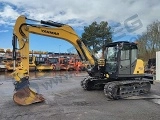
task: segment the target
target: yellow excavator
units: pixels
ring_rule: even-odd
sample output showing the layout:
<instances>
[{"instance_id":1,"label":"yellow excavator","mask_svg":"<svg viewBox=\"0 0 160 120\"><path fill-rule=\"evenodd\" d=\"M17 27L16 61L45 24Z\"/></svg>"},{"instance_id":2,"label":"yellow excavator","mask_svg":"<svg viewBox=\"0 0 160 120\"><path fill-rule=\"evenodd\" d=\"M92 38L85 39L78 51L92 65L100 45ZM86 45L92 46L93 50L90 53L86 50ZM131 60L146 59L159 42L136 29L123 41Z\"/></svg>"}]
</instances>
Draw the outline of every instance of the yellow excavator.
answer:
<instances>
[{"instance_id":1,"label":"yellow excavator","mask_svg":"<svg viewBox=\"0 0 160 120\"><path fill-rule=\"evenodd\" d=\"M88 77L81 81L81 85L84 90L90 90L102 88L104 89L104 93L110 98L115 99L126 97L133 95L137 95L137 94L149 92L151 86L152 80L148 80L144 79L144 70L143 61L137 58L137 53L138 49L136 44L124 41L111 43L105 46L104 59L97 60L91 53L89 50L80 39L72 27L68 25L51 21L40 21L27 18L24 16L19 16L16 21L14 27L12 45L13 43L13 56L14 62L16 59L16 51L19 50L21 57L21 67L16 68L12 74L15 80L15 92L13 96L13 101L20 105L28 105L33 103L46 101L42 95L37 93L29 88L29 34L31 33L50 37L63 39L67 41L73 45L76 49L82 61L88 61L93 68L87 70L89 77ZM16 46L18 41L19 47Z\"/></svg>"},{"instance_id":2,"label":"yellow excavator","mask_svg":"<svg viewBox=\"0 0 160 120\"><path fill-rule=\"evenodd\" d=\"M29 86L29 34L31 33L46 36L50 37L63 39L71 43L77 49L78 53L83 60L84 60L84 56L87 61L89 61L93 66L95 63L95 59L94 61L93 57L77 35L73 29L73 28L67 25L50 21L42 21L44 20L38 21L26 18L25 16L19 16L16 21L15 26L14 24L13 38L12 42L13 48L13 59L15 62L16 58L16 51L19 50L21 57L21 67L16 68L14 72L12 74L15 80L15 94L13 95L13 99L17 104L22 105L27 105L38 102L41 102L45 100L41 94L38 94L30 89ZM36 24L31 24L31 23L36 22ZM19 45L19 47L17 47L17 42ZM28 21L30 21L30 23L26 23ZM37 24L38 22L41 24Z\"/></svg>"}]
</instances>

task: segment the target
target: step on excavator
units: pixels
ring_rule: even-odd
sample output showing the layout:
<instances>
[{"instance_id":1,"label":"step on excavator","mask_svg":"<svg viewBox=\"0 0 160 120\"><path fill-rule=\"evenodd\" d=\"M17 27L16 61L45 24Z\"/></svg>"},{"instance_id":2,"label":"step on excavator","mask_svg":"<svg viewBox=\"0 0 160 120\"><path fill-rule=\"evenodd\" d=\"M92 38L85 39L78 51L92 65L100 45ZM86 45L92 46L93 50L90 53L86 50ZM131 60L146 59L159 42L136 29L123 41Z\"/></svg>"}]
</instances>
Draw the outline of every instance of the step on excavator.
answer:
<instances>
[{"instance_id":1,"label":"step on excavator","mask_svg":"<svg viewBox=\"0 0 160 120\"><path fill-rule=\"evenodd\" d=\"M88 77L81 81L81 85L84 90L103 89L105 94L110 98L117 99L133 95L150 92L149 91L151 87L152 80L144 79L144 70L143 61L137 58L137 53L138 49L136 44L123 41L111 43L105 46L104 59L97 60L94 55L92 55L88 48L84 44L71 26L64 24L51 21L47 21L30 19L24 16L19 16L16 21L14 27L12 44L13 46L13 56L14 64L16 61L16 51L19 50L21 57L21 66L14 68L14 72L12 74L15 80L15 92L13 96L14 102L20 105L29 105L34 103L41 102L45 101L45 98L40 94L30 89L29 84L29 40L30 42L29 35L30 33L56 38L62 39L67 41L73 45L76 49L79 56L83 62L90 63L91 68L87 70L88 74Z\"/></svg>"}]
</instances>

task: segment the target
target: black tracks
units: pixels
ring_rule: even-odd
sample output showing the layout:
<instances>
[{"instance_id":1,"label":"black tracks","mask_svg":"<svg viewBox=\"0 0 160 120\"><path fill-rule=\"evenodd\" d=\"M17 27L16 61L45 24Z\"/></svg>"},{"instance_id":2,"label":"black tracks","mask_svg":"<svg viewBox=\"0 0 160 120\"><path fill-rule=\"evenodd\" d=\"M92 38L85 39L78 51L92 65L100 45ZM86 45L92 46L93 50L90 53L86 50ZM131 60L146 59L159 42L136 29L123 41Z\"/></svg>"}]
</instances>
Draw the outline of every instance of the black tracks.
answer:
<instances>
[{"instance_id":1,"label":"black tracks","mask_svg":"<svg viewBox=\"0 0 160 120\"><path fill-rule=\"evenodd\" d=\"M128 80L118 81L114 81L110 82L105 79L105 80L98 79L96 78L88 77L81 81L81 85L83 89L87 90L104 89L104 93L108 98L113 99L121 99L126 98L132 96L148 93L150 90L151 86L150 81L146 80Z\"/></svg>"}]
</instances>

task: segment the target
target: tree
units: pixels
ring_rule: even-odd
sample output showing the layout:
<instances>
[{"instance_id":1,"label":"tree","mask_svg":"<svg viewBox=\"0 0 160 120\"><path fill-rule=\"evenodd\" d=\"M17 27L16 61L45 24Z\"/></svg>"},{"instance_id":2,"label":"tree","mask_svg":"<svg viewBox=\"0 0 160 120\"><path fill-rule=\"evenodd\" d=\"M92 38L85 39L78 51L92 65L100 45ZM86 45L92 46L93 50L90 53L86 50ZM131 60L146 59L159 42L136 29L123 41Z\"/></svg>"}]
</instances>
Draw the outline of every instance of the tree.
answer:
<instances>
[{"instance_id":1,"label":"tree","mask_svg":"<svg viewBox=\"0 0 160 120\"><path fill-rule=\"evenodd\" d=\"M101 22L99 23L101 24L97 24L97 22L93 22L91 25L87 26L84 27L84 33L82 34L82 38L81 38L84 43L87 47L92 48L90 49L94 52L92 53L96 53L100 50L104 51L102 50L104 49L102 49L105 44L112 41L112 36L111 27L108 26L108 22L103 21Z\"/></svg>"},{"instance_id":2,"label":"tree","mask_svg":"<svg viewBox=\"0 0 160 120\"><path fill-rule=\"evenodd\" d=\"M159 39L160 41L160 22L158 21L156 21L151 24L147 26L147 31L144 33L143 33L141 37L139 37L137 41L138 41L139 53L139 57L146 61L151 58L155 58L156 56L156 51L160 50L160 44Z\"/></svg>"},{"instance_id":3,"label":"tree","mask_svg":"<svg viewBox=\"0 0 160 120\"><path fill-rule=\"evenodd\" d=\"M84 43L88 48L92 48L92 49L95 54L97 50L98 51L99 48L97 46L98 42L96 38L97 26L98 28L97 22L93 22L92 24L87 27L85 25L84 30L85 31L82 35L82 38L81 38Z\"/></svg>"}]
</instances>

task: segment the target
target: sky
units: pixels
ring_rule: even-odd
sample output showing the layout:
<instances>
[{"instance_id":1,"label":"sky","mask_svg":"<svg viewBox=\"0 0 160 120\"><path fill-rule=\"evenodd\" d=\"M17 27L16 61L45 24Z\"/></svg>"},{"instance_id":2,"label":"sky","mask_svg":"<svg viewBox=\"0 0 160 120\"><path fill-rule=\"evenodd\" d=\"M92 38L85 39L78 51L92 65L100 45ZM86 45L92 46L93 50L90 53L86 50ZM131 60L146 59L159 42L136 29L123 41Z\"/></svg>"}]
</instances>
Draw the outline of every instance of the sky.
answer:
<instances>
[{"instance_id":1,"label":"sky","mask_svg":"<svg viewBox=\"0 0 160 120\"><path fill-rule=\"evenodd\" d=\"M89 25L95 21L99 23L102 21L107 21L111 27L114 31L113 36L113 40L116 41L124 40L127 41L135 41L142 33L146 31L146 27L153 22L160 19L160 13L159 15L160 7L159 0L100 0L80 0L82 1L76 0L40 0L0 0L0 47L5 49L12 48L12 40L13 28L16 20L19 15L24 15L28 18L38 20L50 20L62 23L67 24L73 27L77 34L81 37L84 27ZM70 52L74 51L74 47L69 43L63 40L59 39L52 38L31 34L30 39L30 50L42 51L57 52Z\"/></svg>"}]
</instances>

